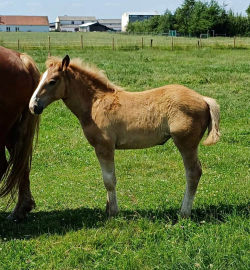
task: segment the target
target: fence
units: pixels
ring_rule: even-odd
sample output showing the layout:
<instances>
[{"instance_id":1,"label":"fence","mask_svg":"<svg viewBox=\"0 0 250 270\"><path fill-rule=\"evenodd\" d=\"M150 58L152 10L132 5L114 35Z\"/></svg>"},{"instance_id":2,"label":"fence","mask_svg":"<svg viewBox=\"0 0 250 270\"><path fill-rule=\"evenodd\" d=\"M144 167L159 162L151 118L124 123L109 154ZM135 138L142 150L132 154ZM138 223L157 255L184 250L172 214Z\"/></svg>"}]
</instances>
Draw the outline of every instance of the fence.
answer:
<instances>
[{"instance_id":1,"label":"fence","mask_svg":"<svg viewBox=\"0 0 250 270\"><path fill-rule=\"evenodd\" d=\"M82 50L85 48L94 48L98 47L113 50L128 50L148 48L156 48L168 50L190 49L194 48L199 49L208 47L222 49L250 49L250 38L238 38L218 37L202 39L192 38L149 35L129 35L102 33L0 33L0 45L13 49L23 51L36 49L41 50L46 50L50 52L51 49L75 49Z\"/></svg>"}]
</instances>

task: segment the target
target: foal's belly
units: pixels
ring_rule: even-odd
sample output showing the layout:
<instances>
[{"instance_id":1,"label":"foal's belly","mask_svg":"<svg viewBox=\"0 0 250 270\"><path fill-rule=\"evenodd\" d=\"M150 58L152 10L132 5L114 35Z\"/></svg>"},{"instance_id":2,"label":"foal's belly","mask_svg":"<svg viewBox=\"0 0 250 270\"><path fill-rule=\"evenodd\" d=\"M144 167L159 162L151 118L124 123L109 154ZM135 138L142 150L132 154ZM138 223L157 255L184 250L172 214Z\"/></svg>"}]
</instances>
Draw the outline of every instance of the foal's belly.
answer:
<instances>
[{"instance_id":1,"label":"foal's belly","mask_svg":"<svg viewBox=\"0 0 250 270\"><path fill-rule=\"evenodd\" d=\"M136 134L129 133L122 135L118 136L117 139L115 147L117 149L138 149L149 148L157 145L161 145L171 138L169 132L141 132L143 133L139 132Z\"/></svg>"}]
</instances>

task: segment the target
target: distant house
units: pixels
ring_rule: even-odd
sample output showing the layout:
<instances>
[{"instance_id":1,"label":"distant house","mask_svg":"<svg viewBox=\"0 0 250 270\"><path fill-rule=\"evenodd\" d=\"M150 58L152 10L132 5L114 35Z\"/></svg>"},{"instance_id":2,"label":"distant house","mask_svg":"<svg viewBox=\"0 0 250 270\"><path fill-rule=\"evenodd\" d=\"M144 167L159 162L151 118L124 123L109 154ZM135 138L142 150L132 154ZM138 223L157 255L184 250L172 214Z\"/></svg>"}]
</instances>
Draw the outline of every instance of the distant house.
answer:
<instances>
[{"instance_id":1,"label":"distant house","mask_svg":"<svg viewBox=\"0 0 250 270\"><path fill-rule=\"evenodd\" d=\"M0 32L49 32L49 24L48 17L46 16L6 16L0 15Z\"/></svg>"},{"instance_id":2,"label":"distant house","mask_svg":"<svg viewBox=\"0 0 250 270\"><path fill-rule=\"evenodd\" d=\"M128 24L130 22L141 21L148 20L152 17L155 16L159 16L158 12L154 11L156 12L127 12L122 15L121 23L122 25L122 31L125 32Z\"/></svg>"},{"instance_id":3,"label":"distant house","mask_svg":"<svg viewBox=\"0 0 250 270\"><path fill-rule=\"evenodd\" d=\"M102 25L104 25L109 28L115 31L121 31L121 19L98 19L98 22Z\"/></svg>"},{"instance_id":4,"label":"distant house","mask_svg":"<svg viewBox=\"0 0 250 270\"><path fill-rule=\"evenodd\" d=\"M58 16L55 21L55 29L56 31L67 32L77 32L80 30L79 27L80 25L91 22L96 22L96 17L92 16Z\"/></svg>"},{"instance_id":5,"label":"distant house","mask_svg":"<svg viewBox=\"0 0 250 270\"><path fill-rule=\"evenodd\" d=\"M83 32L101 32L110 31L114 31L113 29L101 24L100 23L96 21L97 22L91 22L83 24L78 27L80 27L80 31Z\"/></svg>"}]
</instances>

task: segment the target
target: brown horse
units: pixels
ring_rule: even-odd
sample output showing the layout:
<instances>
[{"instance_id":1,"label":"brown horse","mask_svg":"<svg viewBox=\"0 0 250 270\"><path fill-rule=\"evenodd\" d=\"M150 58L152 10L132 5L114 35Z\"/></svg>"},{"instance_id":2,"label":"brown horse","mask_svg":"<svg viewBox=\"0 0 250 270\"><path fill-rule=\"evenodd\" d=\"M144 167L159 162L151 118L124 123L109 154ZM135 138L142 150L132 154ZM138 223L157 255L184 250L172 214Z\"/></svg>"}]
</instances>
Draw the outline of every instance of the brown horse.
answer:
<instances>
[{"instance_id":1,"label":"brown horse","mask_svg":"<svg viewBox=\"0 0 250 270\"><path fill-rule=\"evenodd\" d=\"M10 50L0 46L0 135L0 198L10 194L14 196L15 192L18 192L18 197L17 204L8 218L12 220L21 220L36 206L31 194L29 175L31 164L34 135L39 126L39 117L31 114L29 110L29 101L38 84L40 78L40 74L33 60L28 55ZM8 162L6 158L5 148L7 148L9 155Z\"/></svg>"},{"instance_id":2,"label":"brown horse","mask_svg":"<svg viewBox=\"0 0 250 270\"><path fill-rule=\"evenodd\" d=\"M80 121L84 133L88 141L95 149L96 154L101 166L104 183L107 190L107 213L112 216L118 213L118 207L116 195L116 183L114 159L115 149L141 149L163 144L171 138L181 153L186 171L187 186L181 209L181 216L185 217L190 215L193 201L202 172L200 163L198 159L198 146L207 128L208 130L208 137L203 143L207 145L215 144L219 139L219 106L214 99L203 96L181 85L169 85L142 92L127 92L110 82L106 76L97 68L84 65L79 59L75 59L71 62L67 55L62 61L57 58L49 58L46 63L47 69L32 97L29 105L32 113L41 114L46 107L55 100L62 99L66 105Z\"/></svg>"}]
</instances>

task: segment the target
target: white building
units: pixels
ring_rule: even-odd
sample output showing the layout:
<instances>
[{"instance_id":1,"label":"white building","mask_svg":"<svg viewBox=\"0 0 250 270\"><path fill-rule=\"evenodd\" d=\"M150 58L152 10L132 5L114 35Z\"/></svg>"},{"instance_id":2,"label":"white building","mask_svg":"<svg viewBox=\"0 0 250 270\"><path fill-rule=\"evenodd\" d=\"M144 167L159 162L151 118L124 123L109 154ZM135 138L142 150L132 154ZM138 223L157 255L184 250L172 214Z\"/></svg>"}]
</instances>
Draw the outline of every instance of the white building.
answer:
<instances>
[{"instance_id":1,"label":"white building","mask_svg":"<svg viewBox=\"0 0 250 270\"><path fill-rule=\"evenodd\" d=\"M129 22L142 21L150 19L151 17L159 15L158 12L154 11L156 12L127 12L122 15L121 23L122 31L125 32L128 24Z\"/></svg>"},{"instance_id":2,"label":"white building","mask_svg":"<svg viewBox=\"0 0 250 270\"><path fill-rule=\"evenodd\" d=\"M48 17L46 16L4 16L0 15L0 32L49 32L49 24Z\"/></svg>"},{"instance_id":3,"label":"white building","mask_svg":"<svg viewBox=\"0 0 250 270\"><path fill-rule=\"evenodd\" d=\"M67 32L78 32L79 30L79 26L83 24L92 22L96 22L96 17L92 16L58 16L55 21L55 29L56 31Z\"/></svg>"}]
</instances>

